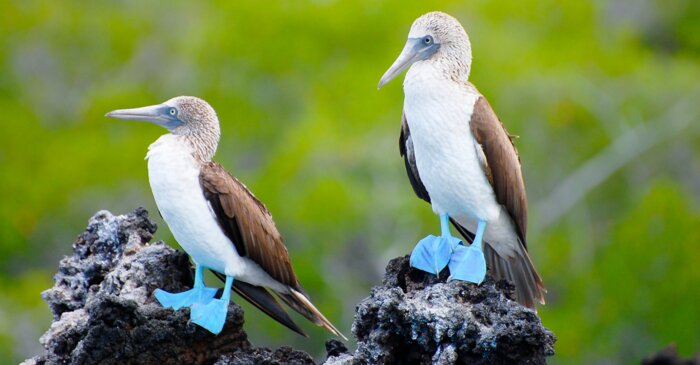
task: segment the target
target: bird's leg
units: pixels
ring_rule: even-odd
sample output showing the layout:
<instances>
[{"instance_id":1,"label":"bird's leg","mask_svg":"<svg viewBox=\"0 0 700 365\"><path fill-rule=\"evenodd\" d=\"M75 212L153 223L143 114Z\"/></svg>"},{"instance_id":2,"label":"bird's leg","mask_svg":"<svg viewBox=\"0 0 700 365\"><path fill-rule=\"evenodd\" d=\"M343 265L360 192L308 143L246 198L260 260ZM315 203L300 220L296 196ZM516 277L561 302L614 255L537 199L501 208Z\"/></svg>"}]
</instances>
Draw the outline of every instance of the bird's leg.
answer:
<instances>
[{"instance_id":1,"label":"bird's leg","mask_svg":"<svg viewBox=\"0 0 700 365\"><path fill-rule=\"evenodd\" d=\"M483 243L483 236L486 226L486 222L483 220L479 220L477 226L477 231L475 235L475 237L472 243L472 247L473 245L477 250L482 251Z\"/></svg>"},{"instance_id":2,"label":"bird's leg","mask_svg":"<svg viewBox=\"0 0 700 365\"><path fill-rule=\"evenodd\" d=\"M451 237L451 234L449 226L449 216L446 214L441 214L440 216L441 232L441 236L444 237Z\"/></svg>"},{"instance_id":3,"label":"bird's leg","mask_svg":"<svg viewBox=\"0 0 700 365\"><path fill-rule=\"evenodd\" d=\"M468 247L462 246L455 247L454 251L449 263L450 273L450 279L460 280L480 284L484 280L486 272L486 264L482 249L483 243L483 236L486 226L486 221L479 220L477 226L477 230L472 244Z\"/></svg>"},{"instance_id":4,"label":"bird's leg","mask_svg":"<svg viewBox=\"0 0 700 365\"><path fill-rule=\"evenodd\" d=\"M446 267L450 259L454 247L460 245L460 240L451 235L449 227L449 216L446 214L440 214L441 230L441 235L438 237L430 235L419 241L411 254L410 261L411 266L418 269L437 275Z\"/></svg>"},{"instance_id":5,"label":"bird's leg","mask_svg":"<svg viewBox=\"0 0 700 365\"><path fill-rule=\"evenodd\" d=\"M179 293L170 293L158 288L154 291L154 295L161 305L167 308L172 308L176 310L183 307L189 307L196 303L207 303L212 300L218 289L205 287L203 276L204 267L195 263L195 275L193 288L187 291Z\"/></svg>"},{"instance_id":6,"label":"bird's leg","mask_svg":"<svg viewBox=\"0 0 700 365\"><path fill-rule=\"evenodd\" d=\"M207 303L197 303L191 307L191 315L190 317L193 322L203 327L214 334L220 333L225 323L228 307L231 295L231 289L234 278L231 276L226 276L226 280L223 293L220 299L213 299Z\"/></svg>"}]
</instances>

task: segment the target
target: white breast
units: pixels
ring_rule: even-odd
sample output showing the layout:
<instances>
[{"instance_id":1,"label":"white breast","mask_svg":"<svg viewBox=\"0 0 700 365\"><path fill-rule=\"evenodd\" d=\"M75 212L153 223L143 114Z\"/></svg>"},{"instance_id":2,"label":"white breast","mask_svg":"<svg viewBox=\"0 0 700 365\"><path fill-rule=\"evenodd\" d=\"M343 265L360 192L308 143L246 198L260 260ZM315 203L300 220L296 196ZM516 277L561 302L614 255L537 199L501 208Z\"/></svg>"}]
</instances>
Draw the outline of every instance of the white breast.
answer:
<instances>
[{"instance_id":1,"label":"white breast","mask_svg":"<svg viewBox=\"0 0 700 365\"><path fill-rule=\"evenodd\" d=\"M451 216L468 215L474 219L492 219L498 215L498 208L492 188L483 172L477 151L477 146L469 125L473 108L479 95L475 91L444 78L440 72L428 64L415 64L407 74L404 84L405 100L404 109L413 140L416 162L421 178L430 196L435 212L439 214L446 213Z\"/></svg>"},{"instance_id":2,"label":"white breast","mask_svg":"<svg viewBox=\"0 0 700 365\"><path fill-rule=\"evenodd\" d=\"M485 238L492 241L506 241L510 244L517 243L512 224L503 207L496 201L494 191L482 169L483 157L481 148L473 137L469 123L474 106L479 96L478 92L474 89L445 78L442 72L427 62L420 62L413 65L407 74L404 83L405 102L404 109L411 133L416 162L420 177L431 199L433 210L438 214L445 213L454 218L462 225L474 232L477 220L482 219L488 222Z\"/></svg>"},{"instance_id":3,"label":"white breast","mask_svg":"<svg viewBox=\"0 0 700 365\"><path fill-rule=\"evenodd\" d=\"M166 133L150 146L147 156L148 162L149 180L156 203L161 214L177 241L196 263L249 283L256 285L262 285L275 288L279 285L256 264L248 259L239 256L234 245L223 232L216 221L211 207L204 197L199 180L199 165L193 157L191 147L181 137Z\"/></svg>"}]
</instances>

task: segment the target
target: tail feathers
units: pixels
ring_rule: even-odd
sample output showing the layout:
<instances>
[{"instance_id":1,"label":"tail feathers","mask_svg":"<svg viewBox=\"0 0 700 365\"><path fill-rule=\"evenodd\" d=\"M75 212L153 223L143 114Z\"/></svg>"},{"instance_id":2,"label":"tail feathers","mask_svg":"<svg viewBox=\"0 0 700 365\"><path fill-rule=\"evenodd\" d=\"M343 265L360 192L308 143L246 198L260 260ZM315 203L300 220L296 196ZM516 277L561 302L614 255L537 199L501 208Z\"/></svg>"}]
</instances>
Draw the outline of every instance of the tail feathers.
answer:
<instances>
[{"instance_id":1,"label":"tail feathers","mask_svg":"<svg viewBox=\"0 0 700 365\"><path fill-rule=\"evenodd\" d=\"M537 272L525 248L521 244L516 251L516 256L509 258L500 257L496 251L488 244L484 244L484 250L485 258L491 274L497 280L506 280L512 283L515 287L515 293L516 301L525 306L534 309L537 303L544 304L545 302L544 295L546 292L541 278Z\"/></svg>"},{"instance_id":2,"label":"tail feathers","mask_svg":"<svg viewBox=\"0 0 700 365\"><path fill-rule=\"evenodd\" d=\"M240 281L234 280L233 288L235 292L254 306L273 319L291 330L305 337L309 337L291 318L281 305L267 289ZM220 279L225 281L225 276L217 272L211 271Z\"/></svg>"},{"instance_id":3,"label":"tail feathers","mask_svg":"<svg viewBox=\"0 0 700 365\"><path fill-rule=\"evenodd\" d=\"M288 314L274 297L270 293L267 289L258 286L254 286L237 280L234 284L234 290L253 305L278 322L295 332L305 337L309 336L290 318Z\"/></svg>"},{"instance_id":4,"label":"tail feathers","mask_svg":"<svg viewBox=\"0 0 700 365\"><path fill-rule=\"evenodd\" d=\"M295 289L290 287L290 293L276 293L280 298L283 301L293 309L315 324L324 328L347 341L347 338L339 331L335 327L310 301L306 295Z\"/></svg>"}]
</instances>

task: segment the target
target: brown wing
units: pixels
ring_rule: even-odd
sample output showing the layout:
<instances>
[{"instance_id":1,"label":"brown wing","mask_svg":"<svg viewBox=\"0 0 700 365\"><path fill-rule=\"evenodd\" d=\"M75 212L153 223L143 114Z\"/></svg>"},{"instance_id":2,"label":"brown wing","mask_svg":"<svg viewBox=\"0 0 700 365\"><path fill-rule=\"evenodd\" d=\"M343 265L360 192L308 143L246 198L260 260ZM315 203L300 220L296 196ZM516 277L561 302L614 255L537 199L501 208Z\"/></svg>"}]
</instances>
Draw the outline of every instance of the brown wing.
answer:
<instances>
[{"instance_id":1,"label":"brown wing","mask_svg":"<svg viewBox=\"0 0 700 365\"><path fill-rule=\"evenodd\" d=\"M483 168L494 190L498 202L505 207L513 221L521 243L515 250L515 256L510 258L500 257L490 244L484 246L484 253L491 275L497 280L505 279L515 285L515 298L519 303L534 309L537 302L544 304L546 290L538 273L527 252L526 237L527 215L527 199L518 154L510 136L484 97L480 96L475 104L470 123L472 133L481 148L485 162ZM468 230L456 225L462 234L466 234Z\"/></svg>"},{"instance_id":2,"label":"brown wing","mask_svg":"<svg viewBox=\"0 0 700 365\"><path fill-rule=\"evenodd\" d=\"M404 112L402 116L400 139L399 137L399 147L401 156L404 158L405 166L408 177L414 191L418 197L429 203L431 202L430 197L420 178L416 164L412 141L409 127Z\"/></svg>"},{"instance_id":3,"label":"brown wing","mask_svg":"<svg viewBox=\"0 0 700 365\"><path fill-rule=\"evenodd\" d=\"M228 173L225 169L215 162L209 162L202 167L200 175L200 182L205 198L210 204L221 228L234 244L239 254L250 259L258 264L274 279L293 288L300 289L298 280L292 268L287 250L268 210L244 185Z\"/></svg>"},{"instance_id":4,"label":"brown wing","mask_svg":"<svg viewBox=\"0 0 700 365\"><path fill-rule=\"evenodd\" d=\"M471 131L476 140L482 148L486 161L484 168L486 175L488 176L495 193L497 201L506 208L516 226L517 231L522 243L526 248L527 204L527 200L518 153L508 133L485 98L481 95L475 104L470 124Z\"/></svg>"}]
</instances>

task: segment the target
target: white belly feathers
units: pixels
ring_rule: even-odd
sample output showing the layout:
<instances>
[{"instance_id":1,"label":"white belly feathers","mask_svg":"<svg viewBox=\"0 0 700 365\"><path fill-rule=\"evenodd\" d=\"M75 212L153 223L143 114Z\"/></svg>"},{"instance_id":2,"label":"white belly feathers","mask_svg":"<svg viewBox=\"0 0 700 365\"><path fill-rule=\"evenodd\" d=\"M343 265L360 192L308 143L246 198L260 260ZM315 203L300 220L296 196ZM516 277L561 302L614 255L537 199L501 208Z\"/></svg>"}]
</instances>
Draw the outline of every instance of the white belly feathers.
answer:
<instances>
[{"instance_id":1,"label":"white belly feathers","mask_svg":"<svg viewBox=\"0 0 700 365\"><path fill-rule=\"evenodd\" d=\"M493 220L499 215L499 207L495 200L494 192L483 171L477 150L478 146L471 132L469 124L473 107L479 95L465 87L437 76L428 68L424 67L417 70L411 69L408 74L404 83L405 98L404 109L411 133L414 147L416 162L422 181L429 193L435 212L439 214L446 213L452 216L466 215L473 219Z\"/></svg>"},{"instance_id":2,"label":"white belly feathers","mask_svg":"<svg viewBox=\"0 0 700 365\"><path fill-rule=\"evenodd\" d=\"M405 100L404 105L404 112L410 128L416 162L420 178L429 194L433 209L438 214L446 213L474 233L478 219L487 220L485 239L498 251L507 250L507 246L516 247L518 240L507 212L496 200L494 191L482 169L483 157L480 146L473 137L469 123L474 106L480 95L476 90L447 79L439 71L428 64L415 63L407 73L404 83Z\"/></svg>"}]
</instances>

